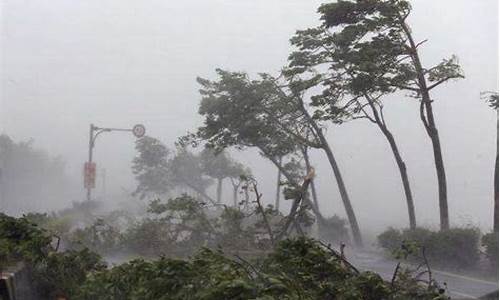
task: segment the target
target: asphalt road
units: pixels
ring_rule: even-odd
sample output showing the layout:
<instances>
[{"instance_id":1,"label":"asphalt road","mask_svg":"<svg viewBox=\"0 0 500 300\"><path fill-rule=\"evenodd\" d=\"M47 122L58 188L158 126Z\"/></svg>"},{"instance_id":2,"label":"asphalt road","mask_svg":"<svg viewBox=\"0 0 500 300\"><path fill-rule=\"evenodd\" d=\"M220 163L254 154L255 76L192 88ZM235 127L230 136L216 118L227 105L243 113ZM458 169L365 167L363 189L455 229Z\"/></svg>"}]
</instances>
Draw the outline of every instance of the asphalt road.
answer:
<instances>
[{"instance_id":1,"label":"asphalt road","mask_svg":"<svg viewBox=\"0 0 500 300\"><path fill-rule=\"evenodd\" d=\"M497 282L488 281L457 274L435 270L432 270L433 278L441 285L446 282L449 297L450 295L452 299L476 299L484 295L498 290L499 286ZM346 255L349 262L361 270L373 271L378 273L387 280L391 280L398 261L391 260L377 255L373 253L362 253L353 253Z\"/></svg>"}]
</instances>

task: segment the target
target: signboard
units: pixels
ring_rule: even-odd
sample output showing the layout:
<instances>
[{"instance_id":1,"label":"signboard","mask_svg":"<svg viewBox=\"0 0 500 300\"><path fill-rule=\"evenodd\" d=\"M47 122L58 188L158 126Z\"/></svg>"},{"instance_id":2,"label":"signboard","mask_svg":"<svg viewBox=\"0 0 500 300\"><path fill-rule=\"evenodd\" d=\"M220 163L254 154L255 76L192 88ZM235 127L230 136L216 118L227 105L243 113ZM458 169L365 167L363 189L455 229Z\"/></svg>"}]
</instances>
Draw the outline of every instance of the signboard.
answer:
<instances>
[{"instance_id":1,"label":"signboard","mask_svg":"<svg viewBox=\"0 0 500 300\"><path fill-rule=\"evenodd\" d=\"M144 136L146 131L144 126L142 124L138 124L133 127L132 131L135 137L140 138Z\"/></svg>"},{"instance_id":2,"label":"signboard","mask_svg":"<svg viewBox=\"0 0 500 300\"><path fill-rule=\"evenodd\" d=\"M96 164L92 162L91 163L87 162L84 165L84 186L86 189L91 188L95 188L96 170Z\"/></svg>"}]
</instances>

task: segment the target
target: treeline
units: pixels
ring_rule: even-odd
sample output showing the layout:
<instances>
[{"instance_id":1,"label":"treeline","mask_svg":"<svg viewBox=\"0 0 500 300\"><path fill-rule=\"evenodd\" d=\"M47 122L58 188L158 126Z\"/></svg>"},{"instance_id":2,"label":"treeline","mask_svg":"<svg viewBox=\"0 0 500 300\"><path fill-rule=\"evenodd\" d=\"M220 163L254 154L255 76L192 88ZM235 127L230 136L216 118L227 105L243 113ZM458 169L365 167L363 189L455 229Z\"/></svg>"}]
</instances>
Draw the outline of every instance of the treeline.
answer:
<instances>
[{"instance_id":1,"label":"treeline","mask_svg":"<svg viewBox=\"0 0 500 300\"><path fill-rule=\"evenodd\" d=\"M64 161L59 157L52 157L47 153L33 146L33 140L16 142L11 139L8 135L4 134L0 136L0 211L15 214L28 211L38 211L57 207L69 202L70 194L70 183L66 174Z\"/></svg>"}]
</instances>

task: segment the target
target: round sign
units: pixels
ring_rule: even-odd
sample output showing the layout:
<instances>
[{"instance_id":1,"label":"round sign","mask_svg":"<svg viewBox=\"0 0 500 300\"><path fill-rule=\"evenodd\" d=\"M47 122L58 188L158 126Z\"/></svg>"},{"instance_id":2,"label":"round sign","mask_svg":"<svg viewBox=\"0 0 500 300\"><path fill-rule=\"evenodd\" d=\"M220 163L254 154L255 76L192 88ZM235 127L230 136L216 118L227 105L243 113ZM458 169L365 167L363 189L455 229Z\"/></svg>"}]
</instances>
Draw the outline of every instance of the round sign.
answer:
<instances>
[{"instance_id":1,"label":"round sign","mask_svg":"<svg viewBox=\"0 0 500 300\"><path fill-rule=\"evenodd\" d=\"M145 128L142 124L138 124L133 127L132 131L135 137L136 136L138 138L143 137L145 134L146 129Z\"/></svg>"}]
</instances>

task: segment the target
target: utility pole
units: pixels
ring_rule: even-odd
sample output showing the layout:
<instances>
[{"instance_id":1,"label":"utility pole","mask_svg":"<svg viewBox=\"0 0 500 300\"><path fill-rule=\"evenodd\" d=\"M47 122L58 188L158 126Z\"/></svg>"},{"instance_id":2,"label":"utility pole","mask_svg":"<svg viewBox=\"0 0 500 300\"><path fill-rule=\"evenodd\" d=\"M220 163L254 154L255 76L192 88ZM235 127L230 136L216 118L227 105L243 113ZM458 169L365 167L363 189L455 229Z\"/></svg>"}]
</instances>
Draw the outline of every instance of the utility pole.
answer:
<instances>
[{"instance_id":1,"label":"utility pole","mask_svg":"<svg viewBox=\"0 0 500 300\"><path fill-rule=\"evenodd\" d=\"M118 131L127 132L132 132L136 138L140 138L145 135L145 127L140 124L135 125L132 129L112 128L104 128L98 127L93 124L90 124L89 137L88 160L85 164L84 173L84 185L87 191L86 194L87 201L90 201L92 197L92 189L95 188L96 170L96 166L93 160L93 151L97 137L104 132Z\"/></svg>"}]
</instances>

